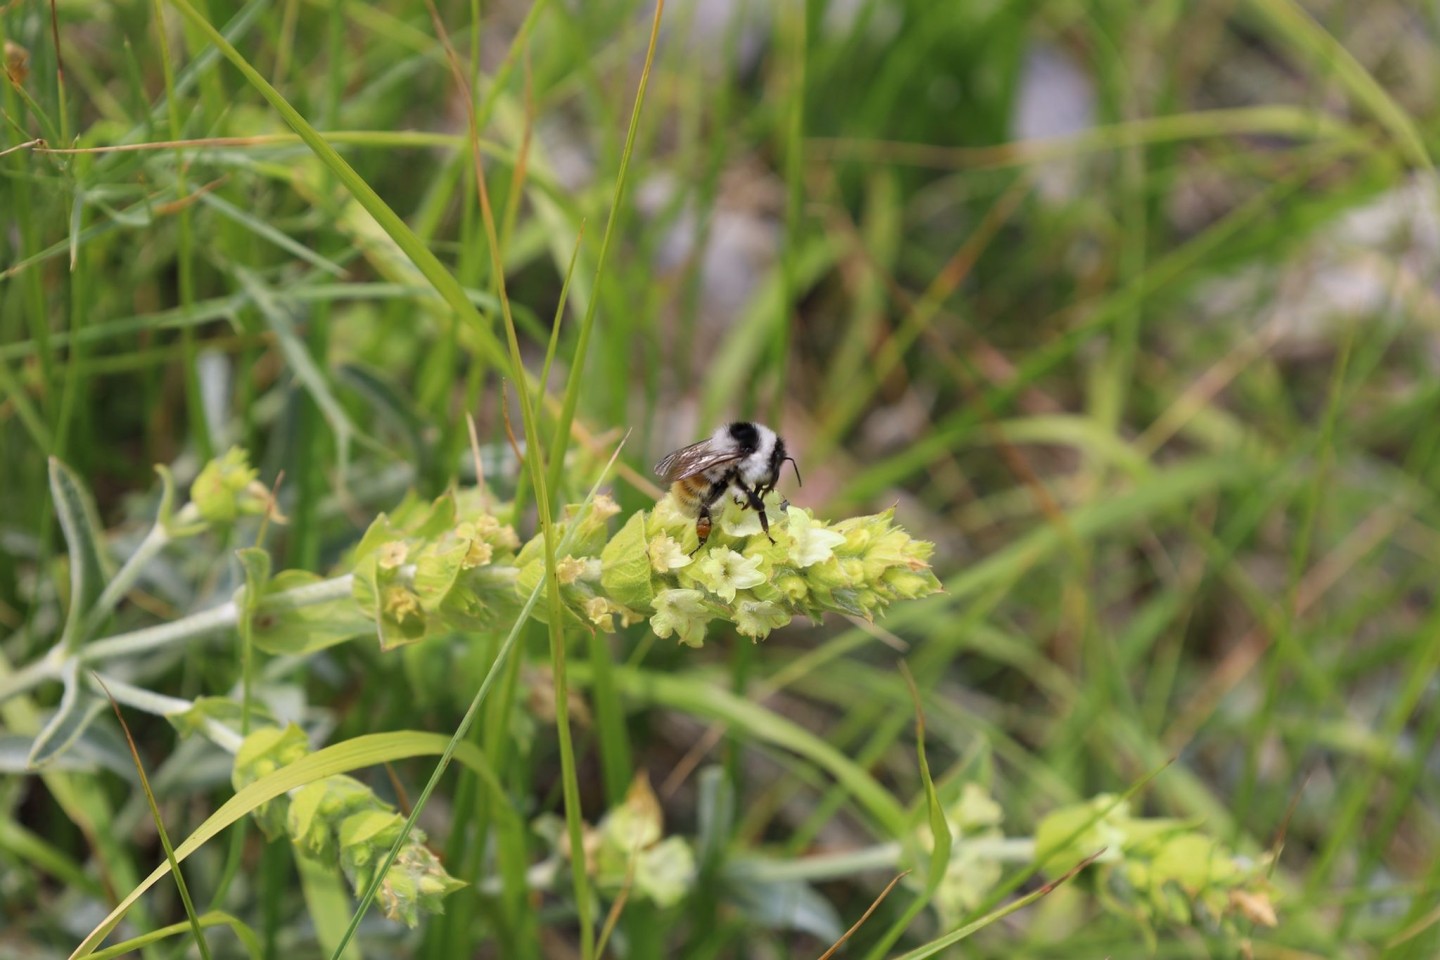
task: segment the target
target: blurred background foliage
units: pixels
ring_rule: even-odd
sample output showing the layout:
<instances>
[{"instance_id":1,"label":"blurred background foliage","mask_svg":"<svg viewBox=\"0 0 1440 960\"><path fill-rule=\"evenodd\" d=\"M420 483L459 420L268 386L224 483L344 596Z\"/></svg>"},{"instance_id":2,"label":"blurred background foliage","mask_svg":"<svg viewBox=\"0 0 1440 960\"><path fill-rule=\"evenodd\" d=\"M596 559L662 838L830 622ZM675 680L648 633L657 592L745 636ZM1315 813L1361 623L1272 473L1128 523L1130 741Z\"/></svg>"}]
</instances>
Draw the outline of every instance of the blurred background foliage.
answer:
<instances>
[{"instance_id":1,"label":"blurred background foliage","mask_svg":"<svg viewBox=\"0 0 1440 960\"><path fill-rule=\"evenodd\" d=\"M770 422L794 448L806 482L783 492L830 520L895 506L898 522L932 542L944 593L879 622L788 626L760 645L716 635L698 652L631 625L598 645L577 631L576 748L585 820L614 826L622 797L602 787L591 710L625 730L628 768L655 783L667 830L793 866L795 907L778 909L773 888L705 873L679 904L625 905L611 948L620 956L817 956L878 897L900 860L807 861L888 844L823 769L762 734L783 719L854 760L906 806L925 807L901 658L920 684L930 768L947 804L975 783L1000 806L1006 837L1032 836L1048 813L1154 775L1128 808L1190 824L1257 864L1272 852L1277 923L1220 927L1081 878L966 940L963 956L1435 956L1440 950L1437 700L1440 435L1440 222L1430 156L1440 132L1440 20L1432 6L1379 0L1212 0L1202 3L671 0L664 8L645 102L626 141L655 8L629 0L457 3L254 0L241 4L15 0L0 7L7 77L0 94L0 676L37 660L62 631L70 581L46 458L62 460L93 494L108 557L123 562L154 518L163 463L184 486L231 445L246 448L287 523L246 523L174 546L150 566L103 631L115 634L215 607L245 581L231 551L260 542L281 567L331 573L370 522L412 488L424 499L477 475L465 418L476 418L480 471L503 500L526 490L505 426L522 433L460 96L435 25L440 22L473 80L484 170L499 227L499 255L527 369L539 375L573 254L538 439L565 464L554 502L579 502L628 430L611 488L625 515L653 504L648 464L733 416ZM47 685L0 705L0 953L62 957L163 856L109 712L88 727L62 773L27 775L29 743L60 693ZM459 635L384 654L367 640L260 667L267 701L326 743L389 729L453 730L497 647ZM376 955L576 955L566 898L495 897L476 862L448 867L475 882L416 935L367 919L359 942ZM196 855L192 883L230 912L296 956L325 955L334 903L300 899L291 854L251 833ZM562 807L548 655L538 626L480 721L477 743L509 741L496 772L526 820ZM181 7L214 25L452 270L487 326L467 324ZM132 722L172 836L183 836L229 793L230 756L144 715ZM134 660L125 677L171 697L232 696L243 667L233 636ZM853 935L845 956L883 955L930 941L979 913L908 912L917 892L902 887ZM487 813L472 777L437 793L421 820L441 852L453 822ZM591 704L584 674L599 658L638 672L616 702ZM430 769L414 761L366 782L403 807ZM185 917L162 883L140 918L153 926ZM696 693L729 691L760 712L749 726ZM549 840L513 823L494 830L540 861ZM549 444L569 384L579 405L563 450ZM1043 881L1006 865L1018 894Z\"/></svg>"}]
</instances>

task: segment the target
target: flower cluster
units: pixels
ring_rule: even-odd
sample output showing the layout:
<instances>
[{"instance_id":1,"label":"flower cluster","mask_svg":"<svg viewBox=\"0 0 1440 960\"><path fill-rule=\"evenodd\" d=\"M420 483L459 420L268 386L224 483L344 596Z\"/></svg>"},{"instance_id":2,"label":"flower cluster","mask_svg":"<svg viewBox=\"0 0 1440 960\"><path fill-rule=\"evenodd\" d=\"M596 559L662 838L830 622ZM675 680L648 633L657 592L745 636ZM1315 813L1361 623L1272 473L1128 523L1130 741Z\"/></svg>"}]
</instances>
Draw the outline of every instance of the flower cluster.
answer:
<instances>
[{"instance_id":1,"label":"flower cluster","mask_svg":"<svg viewBox=\"0 0 1440 960\"><path fill-rule=\"evenodd\" d=\"M1038 825L1034 842L1045 872L1059 876L1085 857L1104 849L1097 861L1100 873L1097 891L1106 907L1137 922L1153 938L1152 927L1161 924L1198 927L1234 937L1243 923L1274 927L1278 920L1266 879L1268 858L1250 861L1240 858L1217 840L1200 832L1193 823L1174 819L1132 817L1128 804L1104 793L1082 803L1056 810Z\"/></svg>"},{"instance_id":2,"label":"flower cluster","mask_svg":"<svg viewBox=\"0 0 1440 960\"><path fill-rule=\"evenodd\" d=\"M370 886L379 865L401 832L405 819L358 780L338 774L318 780L256 808L254 816L269 839L288 834L301 854L327 862L338 860L357 895ZM440 913L444 897L466 885L448 874L434 854L424 844L424 833L414 828L380 885L378 898L387 917L415 926L421 913ZM237 791L261 777L297 760L311 751L301 728L292 726L260 728L245 739L236 756L232 780Z\"/></svg>"},{"instance_id":3,"label":"flower cluster","mask_svg":"<svg viewBox=\"0 0 1440 960\"><path fill-rule=\"evenodd\" d=\"M613 633L618 618L621 627L644 620L643 614L608 596L602 582L602 552L606 547L609 519L618 513L620 508L609 495L598 494L586 505L566 505L561 518L553 524L552 535L565 552L556 558L556 574L567 623ZM517 588L522 596L528 596L545 575L545 548L543 536L538 534L523 547L516 561L519 568ZM538 604L533 614L543 622L548 622L549 612L545 604Z\"/></svg>"},{"instance_id":4,"label":"flower cluster","mask_svg":"<svg viewBox=\"0 0 1440 960\"><path fill-rule=\"evenodd\" d=\"M205 465L192 483L190 497L204 521L219 524L233 523L241 515L260 516L273 507L270 491L258 481L259 473L250 466L247 453L242 449L233 447L224 454L211 460Z\"/></svg>"},{"instance_id":5,"label":"flower cluster","mask_svg":"<svg viewBox=\"0 0 1440 960\"><path fill-rule=\"evenodd\" d=\"M927 561L934 545L914 539L893 523L893 511L827 524L803 508L788 507L773 493L766 499L767 515L772 518L768 537L756 513L726 502L704 547L696 551L695 520L682 512L669 494L651 512L635 514L602 551L600 582L612 600L630 610L649 611L651 627L659 637L675 636L682 644L701 646L710 619L728 620L740 634L759 640L800 614L817 621L827 611L872 618L893 600L922 598L941 589Z\"/></svg>"},{"instance_id":6,"label":"flower cluster","mask_svg":"<svg viewBox=\"0 0 1440 960\"><path fill-rule=\"evenodd\" d=\"M355 549L353 595L363 614L375 623L382 649L389 649L447 631L493 627L519 606L514 599L516 555L520 542L513 528L497 519L485 498L476 490L446 493L428 505L409 496L392 514L379 514Z\"/></svg>"},{"instance_id":7,"label":"flower cluster","mask_svg":"<svg viewBox=\"0 0 1440 960\"><path fill-rule=\"evenodd\" d=\"M600 890L614 897L628 885L633 895L664 908L678 903L693 886L697 875L694 854L687 842L678 836L664 837L662 809L646 776L642 771L634 779L623 802L608 812L596 826L585 825L583 839L586 868ZM536 832L547 838L557 853L568 859L570 850L563 820L551 813L536 820Z\"/></svg>"},{"instance_id":8,"label":"flower cluster","mask_svg":"<svg viewBox=\"0 0 1440 960\"><path fill-rule=\"evenodd\" d=\"M763 531L758 513L726 500L720 504L708 542L699 550L695 523L667 493L652 511L635 513L613 538L607 527L620 508L604 493L566 508L551 529L560 552L554 564L566 623L607 632L647 620L657 635L700 647L710 620L729 621L738 633L758 641L799 614L816 621L827 611L872 618L894 600L921 598L941 589L927 561L934 545L913 539L893 522L893 511L828 524L802 508L790 508L772 492L766 499L770 533ZM307 571L282 571L271 577L268 560L248 558L245 616L251 642L271 653L306 653L374 630L383 650L454 632L505 628L546 575L546 547L540 532L523 545L509 521L514 506L493 501L484 490L451 490L428 504L412 495L375 519L349 557L348 598ZM278 521L271 498L242 450L234 449L206 464L191 487L192 503L170 518L171 484L167 473L163 513L172 537L265 512ZM534 605L531 615L544 622L552 615L548 603Z\"/></svg>"}]
</instances>

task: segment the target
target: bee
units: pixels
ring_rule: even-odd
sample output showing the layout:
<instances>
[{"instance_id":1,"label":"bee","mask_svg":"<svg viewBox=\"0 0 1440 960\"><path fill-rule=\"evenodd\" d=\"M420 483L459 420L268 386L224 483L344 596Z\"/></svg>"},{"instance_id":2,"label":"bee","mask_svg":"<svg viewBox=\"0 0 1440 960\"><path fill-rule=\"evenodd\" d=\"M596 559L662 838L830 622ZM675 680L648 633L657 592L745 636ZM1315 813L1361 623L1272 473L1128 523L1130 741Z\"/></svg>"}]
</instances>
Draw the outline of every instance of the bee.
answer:
<instances>
[{"instance_id":1,"label":"bee","mask_svg":"<svg viewBox=\"0 0 1440 960\"><path fill-rule=\"evenodd\" d=\"M798 483L802 483L795 460L787 454L784 441L770 428L758 423L739 421L720 426L707 439L672 452L655 465L655 474L671 484L671 493L684 512L696 518L697 551L706 543L712 527L711 508L729 492L733 492L735 502L744 508L757 510L763 531L773 544L762 496L775 489L782 463L789 461L795 470Z\"/></svg>"}]
</instances>

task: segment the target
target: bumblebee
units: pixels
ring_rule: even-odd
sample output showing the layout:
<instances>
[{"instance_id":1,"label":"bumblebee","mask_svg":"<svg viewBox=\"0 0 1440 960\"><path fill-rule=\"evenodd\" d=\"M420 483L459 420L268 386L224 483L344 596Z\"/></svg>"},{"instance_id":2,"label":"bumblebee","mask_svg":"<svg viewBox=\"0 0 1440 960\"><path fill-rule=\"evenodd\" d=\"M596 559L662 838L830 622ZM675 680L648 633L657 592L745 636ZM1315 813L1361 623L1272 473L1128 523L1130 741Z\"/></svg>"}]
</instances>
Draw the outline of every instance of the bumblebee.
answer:
<instances>
[{"instance_id":1,"label":"bumblebee","mask_svg":"<svg viewBox=\"0 0 1440 960\"><path fill-rule=\"evenodd\" d=\"M728 493L732 493L737 504L757 511L763 532L774 543L762 497L775 489L782 463L790 462L795 471L798 483L802 483L795 460L788 455L783 439L774 431L759 423L739 421L720 426L709 438L670 453L655 466L654 471L662 479L671 483L671 494L684 512L696 519L697 551L707 542L712 526L711 508Z\"/></svg>"}]
</instances>

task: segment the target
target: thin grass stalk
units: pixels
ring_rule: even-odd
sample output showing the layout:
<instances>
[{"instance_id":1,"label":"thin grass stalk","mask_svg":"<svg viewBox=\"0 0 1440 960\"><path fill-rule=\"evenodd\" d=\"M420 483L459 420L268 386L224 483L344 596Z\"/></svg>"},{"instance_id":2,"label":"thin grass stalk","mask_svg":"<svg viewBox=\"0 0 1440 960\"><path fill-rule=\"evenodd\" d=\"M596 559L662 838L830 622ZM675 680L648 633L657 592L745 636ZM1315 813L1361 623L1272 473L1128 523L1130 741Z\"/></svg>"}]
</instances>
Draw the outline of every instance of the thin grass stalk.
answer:
<instances>
[{"instance_id":1,"label":"thin grass stalk","mask_svg":"<svg viewBox=\"0 0 1440 960\"><path fill-rule=\"evenodd\" d=\"M617 175L611 206L603 236L584 316L581 322L574 353L571 359L572 373L552 435L551 450L563 451L567 446L576 407L584 367L601 292L600 287L614 230L621 214L629 166L658 39L658 34L664 9L664 0L657 0L649 40ZM561 486L564 458L556 456L549 465L549 489L558 491Z\"/></svg>"}]
</instances>

